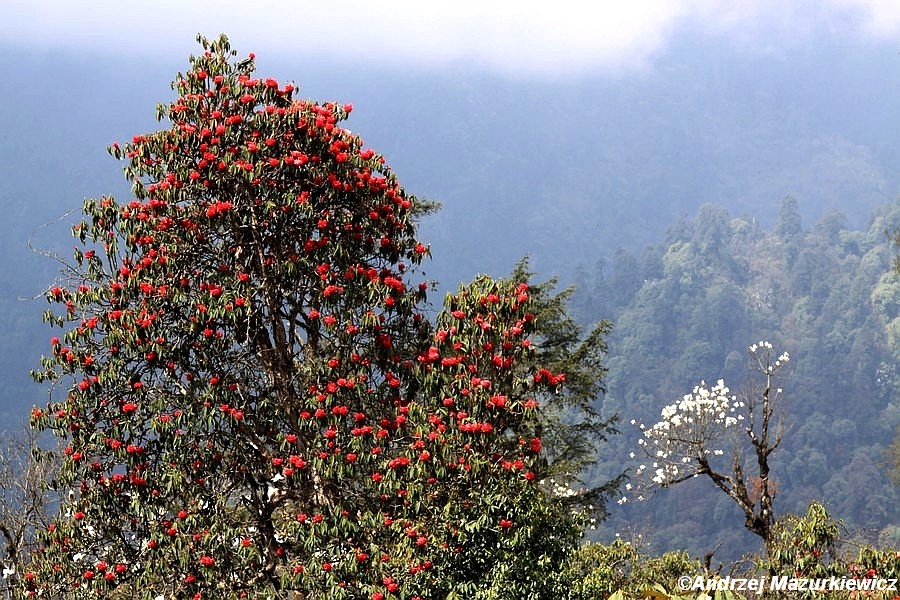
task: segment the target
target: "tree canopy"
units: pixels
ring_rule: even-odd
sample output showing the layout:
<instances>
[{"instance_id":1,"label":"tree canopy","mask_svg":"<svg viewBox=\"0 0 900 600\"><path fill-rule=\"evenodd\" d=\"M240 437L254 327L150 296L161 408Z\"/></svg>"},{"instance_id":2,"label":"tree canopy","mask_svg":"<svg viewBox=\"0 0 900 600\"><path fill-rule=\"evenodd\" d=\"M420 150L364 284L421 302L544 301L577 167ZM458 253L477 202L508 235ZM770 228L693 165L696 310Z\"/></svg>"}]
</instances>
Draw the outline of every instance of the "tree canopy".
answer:
<instances>
[{"instance_id":1,"label":"tree canopy","mask_svg":"<svg viewBox=\"0 0 900 600\"><path fill-rule=\"evenodd\" d=\"M637 257L623 251L606 262L594 285L587 276L577 281L579 314L586 318L601 314L616 322L609 340L607 391L602 400L602 411L649 424L659 421L660 410L704 379L711 385L723 378L740 397L748 384L747 355L740 349L765 338L791 357L789 373L782 383L787 401L781 409L786 431L772 464L779 514L803 514L811 499L820 499L852 529L865 531L871 540L896 545L897 487L887 478L884 454L900 422L897 367L900 327L897 276L890 272L895 250L884 232L900 228L900 203L881 208L863 230L851 228L839 213L801 229L795 200L786 198L778 226L767 229L753 216L730 216L721 205L708 208L674 226L664 242L647 248ZM717 560L735 559L756 549L758 540L733 525L743 522L741 511L726 498L698 482L683 484L678 495L657 495L652 503L627 503L601 526L601 534L612 535L645 522L653 524L653 537L659 550L680 548L699 556L717 546ZM616 457L621 465L642 433L628 427L600 458Z\"/></svg>"},{"instance_id":2,"label":"tree canopy","mask_svg":"<svg viewBox=\"0 0 900 600\"><path fill-rule=\"evenodd\" d=\"M529 286L524 266L508 281L480 277L448 297L442 311L431 319L425 301L429 285L417 268L430 249L416 237L416 217L430 208L403 189L382 157L341 125L353 106L298 100L294 85L254 75L254 56L238 59L224 36L212 41L199 38L204 50L172 84L179 98L157 109L168 127L110 147L133 187L134 199L123 204L110 197L84 201L84 220L72 229L79 242L66 280L46 293L56 307L44 316L61 329L35 378L53 384L49 406L33 410L32 423L60 439L63 462L53 484L67 494L23 583L26 595L75 597L212 598L274 597L351 598L552 597L561 562L578 539L582 505L602 511L604 495L616 484L562 493L543 479L564 464L577 467L591 450L590 439L612 430L590 410L591 395L598 392L607 323L598 325L582 344L579 327L563 317L566 296ZM576 365L572 379L557 369L565 364ZM577 486L576 471L557 480Z\"/></svg>"}]
</instances>

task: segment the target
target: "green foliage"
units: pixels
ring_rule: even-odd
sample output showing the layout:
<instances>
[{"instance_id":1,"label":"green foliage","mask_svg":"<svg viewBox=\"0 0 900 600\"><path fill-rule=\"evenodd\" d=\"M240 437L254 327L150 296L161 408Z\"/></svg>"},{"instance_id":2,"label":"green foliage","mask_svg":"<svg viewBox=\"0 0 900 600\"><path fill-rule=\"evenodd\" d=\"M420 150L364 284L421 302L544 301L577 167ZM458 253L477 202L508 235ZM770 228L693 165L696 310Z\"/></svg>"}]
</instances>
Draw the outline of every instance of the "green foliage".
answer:
<instances>
[{"instance_id":1,"label":"green foliage","mask_svg":"<svg viewBox=\"0 0 900 600\"><path fill-rule=\"evenodd\" d=\"M900 424L900 373L897 369L896 276L889 273L894 252L885 234L900 225L900 203L882 208L864 231L853 231L839 215L833 215L803 231L794 201L787 199L777 231L767 231L752 217L726 218L711 207L672 228L665 241L644 254L662 257L663 269L635 267L634 259L605 262L603 282L626 278L622 286L638 286L631 298L613 305L596 302L578 307L585 320L601 314L617 323L610 335L609 371L603 409L618 413L627 421L655 422L674 390L687 390L700 378L712 383L722 377L740 394L746 371L746 357L735 349L764 338L791 354L791 373L785 384L784 436L772 472L780 511L804 512L810 498L822 498L853 527L878 532L893 523L898 492L879 465ZM683 547L698 555L718 546L723 559L733 560L758 548L732 527L740 513L724 510L706 515L717 498L695 485L679 501L656 497L653 502L628 505L604 524L604 533L622 530L634 520L653 522L659 548ZM635 431L612 442L621 457L633 450ZM589 298L611 299L593 288ZM848 414L847 398L855 399Z\"/></svg>"},{"instance_id":2,"label":"green foliage","mask_svg":"<svg viewBox=\"0 0 900 600\"><path fill-rule=\"evenodd\" d=\"M540 309L535 312L535 339L534 364L553 372L566 374L557 387L556 394L549 398L540 414L542 438L547 451L544 456L547 465L537 473L543 479L553 479L571 490L563 499L568 505L578 505L600 517L606 517L608 496L621 486L623 475L586 489L580 477L586 469L594 464L601 450L601 444L617 431L614 427L618 417L603 418L595 407L596 400L605 392L603 381L608 371L606 364L607 346L606 341L613 324L604 320L596 323L585 336L584 328L572 318L568 306L575 288L556 291L556 278L531 286L530 293L535 304ZM523 259L509 277L509 281L530 281L533 277L527 262Z\"/></svg>"},{"instance_id":3,"label":"green foliage","mask_svg":"<svg viewBox=\"0 0 900 600\"><path fill-rule=\"evenodd\" d=\"M885 458L888 469L888 475L894 484L900 486L900 428L897 432L893 441L885 452Z\"/></svg>"},{"instance_id":4,"label":"green foliage","mask_svg":"<svg viewBox=\"0 0 900 600\"><path fill-rule=\"evenodd\" d=\"M849 554L840 547L852 545L843 535L841 524L831 518L821 504L812 502L804 516L791 515L778 521L770 555L756 563L755 570L745 571L746 565L732 565L732 575L725 576L707 571L698 561L692 559L683 551L669 552L659 556L644 554L627 542L617 540L611 544L585 544L574 554L567 570L569 597L573 600L589 600L615 598L626 600L644 598L681 600L686 599L731 599L747 597L759 597L755 592L723 589L706 591L682 590L688 578L692 585L714 586L736 580L755 580L763 589L762 598L821 598L825 600L837 600L848 597L848 591L775 590L771 589L773 577L787 582L803 579L814 581L869 580L880 577L884 584L900 575L900 551L864 545ZM886 600L896 597L896 592L869 593L864 597Z\"/></svg>"},{"instance_id":5,"label":"green foliage","mask_svg":"<svg viewBox=\"0 0 900 600\"><path fill-rule=\"evenodd\" d=\"M900 229L894 229L891 235L891 240L895 248L900 248ZM900 273L900 256L895 256L893 265L895 272Z\"/></svg>"},{"instance_id":6,"label":"green foliage","mask_svg":"<svg viewBox=\"0 0 900 600\"><path fill-rule=\"evenodd\" d=\"M657 557L644 554L630 543L623 540L617 540L608 545L594 543L583 545L573 556L567 571L571 581L572 600L590 600L611 597L617 592L625 597L639 597L648 591L677 591L677 581L680 576L692 576L705 574L700 562L692 559L683 551L673 551Z\"/></svg>"},{"instance_id":7,"label":"green foliage","mask_svg":"<svg viewBox=\"0 0 900 600\"><path fill-rule=\"evenodd\" d=\"M803 517L790 515L776 522L774 535L768 555L768 559L761 562L761 569L772 574L779 575L783 574L817 578L841 575L842 569L836 555L836 545L840 536L840 524L832 519L820 503L812 503Z\"/></svg>"},{"instance_id":8,"label":"green foliage","mask_svg":"<svg viewBox=\"0 0 900 600\"><path fill-rule=\"evenodd\" d=\"M200 38L204 51L173 84L180 97L157 112L170 126L109 150L124 166L136 199L122 205L112 198L86 200L83 221L72 230L79 243L66 282L48 291L47 321L62 329L34 377L53 386L47 407L32 412L33 427L56 435L64 451L54 485L69 496L41 540L45 546L24 578L23 594L30 597L237 598L555 598L564 561L580 535L581 517L541 478L561 465L581 466L592 434L608 431L608 423L591 419L590 398L599 391L606 324L582 341L565 311L566 294L553 295L545 285L531 289L521 268L512 280L477 279L450 297L432 323L424 313L427 284L416 271L429 248L417 240L415 218L430 207L405 192L381 156L340 125L353 108L294 99L295 86L255 76L253 56L238 61L224 36L213 42ZM572 415L588 415L585 429Z\"/></svg>"},{"instance_id":9,"label":"green foliage","mask_svg":"<svg viewBox=\"0 0 900 600\"><path fill-rule=\"evenodd\" d=\"M884 579L900 579L900 551L896 548L877 548L864 546L859 549L856 555L848 560L847 570L852 577L873 577L877 576Z\"/></svg>"},{"instance_id":10,"label":"green foliage","mask_svg":"<svg viewBox=\"0 0 900 600\"><path fill-rule=\"evenodd\" d=\"M790 515L776 522L776 537L771 546L767 559L761 560L758 565L761 571L773 576L828 580L832 578L847 578L862 579L876 577L887 579L900 577L900 551L862 545L855 556L847 556L840 548L848 542L841 533L842 525L831 517L821 503L812 502L803 516ZM845 598L847 593L795 590L772 596L790 598ZM893 598L894 594L886 593L881 596L875 595L870 597Z\"/></svg>"}]
</instances>

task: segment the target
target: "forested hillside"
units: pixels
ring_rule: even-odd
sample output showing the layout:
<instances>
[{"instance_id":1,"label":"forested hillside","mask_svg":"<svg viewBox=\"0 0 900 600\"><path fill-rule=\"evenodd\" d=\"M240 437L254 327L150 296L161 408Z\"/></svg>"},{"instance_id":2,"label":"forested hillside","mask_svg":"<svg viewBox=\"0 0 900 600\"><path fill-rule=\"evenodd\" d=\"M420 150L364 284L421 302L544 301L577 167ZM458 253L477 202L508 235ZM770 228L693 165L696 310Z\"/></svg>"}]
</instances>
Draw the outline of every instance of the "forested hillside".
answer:
<instances>
[{"instance_id":1,"label":"forested hillside","mask_svg":"<svg viewBox=\"0 0 900 600\"><path fill-rule=\"evenodd\" d=\"M896 522L899 490L887 480L883 452L900 424L900 379L897 372L900 344L900 279L890 271L893 252L885 232L900 226L900 203L879 210L866 230L850 229L844 216L833 212L807 228L802 224L796 200L786 198L774 229L762 228L754 217L734 216L721 206L707 205L670 229L664 240L637 255L623 250L580 273L580 311L582 319L610 318L616 323L610 342L608 393L602 403L603 413L620 415L623 435L614 441L602 465L619 465L630 450L634 450L637 434L629 420L656 421L662 407L689 392L701 380L724 379L737 391L747 374L749 344L765 339L791 355L791 365L781 382L786 396L784 442L773 457L777 513L802 513L810 500L822 500L848 527L874 539L896 544L900 535ZM744 522L729 500L704 480L661 492L645 503L624 505L603 528L605 534L637 530L664 548L686 548L701 555L722 543L719 556L733 557L757 543L742 531Z\"/></svg>"}]
</instances>

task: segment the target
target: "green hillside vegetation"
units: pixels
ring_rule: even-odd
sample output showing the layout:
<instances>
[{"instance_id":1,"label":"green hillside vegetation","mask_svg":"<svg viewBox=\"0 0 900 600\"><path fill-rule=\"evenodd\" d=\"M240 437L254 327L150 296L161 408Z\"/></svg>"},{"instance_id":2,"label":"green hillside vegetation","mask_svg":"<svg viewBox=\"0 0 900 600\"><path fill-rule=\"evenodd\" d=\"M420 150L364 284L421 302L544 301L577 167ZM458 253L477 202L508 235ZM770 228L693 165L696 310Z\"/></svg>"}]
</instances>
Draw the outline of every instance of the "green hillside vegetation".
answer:
<instances>
[{"instance_id":1,"label":"green hillside vegetation","mask_svg":"<svg viewBox=\"0 0 900 600\"><path fill-rule=\"evenodd\" d=\"M622 250L590 271L582 270L578 311L585 320L604 314L615 323L610 342L608 392L602 401L602 413L618 414L622 420L656 421L661 408L691 390L700 380L715 381L723 377L736 391L747 377L747 345L767 339L793 358L784 379L784 441L772 458L776 514L803 513L810 500L820 500L851 529L872 540L896 545L900 537L897 521L898 489L890 480L885 453L900 423L900 379L897 372L900 344L900 276L890 271L894 253L887 233L900 226L900 203L882 208L864 231L852 230L840 214L829 214L811 227L803 228L795 199L786 198L775 226L767 231L751 217L732 217L724 207L707 205L669 230L663 243L648 247L639 257ZM641 505L627 505L602 527L605 534L643 528L657 548L683 548L698 556L720 546L719 555L734 559L757 542L741 532L742 520L726 498L701 483L687 487L659 494ZM613 441L617 459L634 449L638 432L626 425L623 435Z\"/></svg>"}]
</instances>

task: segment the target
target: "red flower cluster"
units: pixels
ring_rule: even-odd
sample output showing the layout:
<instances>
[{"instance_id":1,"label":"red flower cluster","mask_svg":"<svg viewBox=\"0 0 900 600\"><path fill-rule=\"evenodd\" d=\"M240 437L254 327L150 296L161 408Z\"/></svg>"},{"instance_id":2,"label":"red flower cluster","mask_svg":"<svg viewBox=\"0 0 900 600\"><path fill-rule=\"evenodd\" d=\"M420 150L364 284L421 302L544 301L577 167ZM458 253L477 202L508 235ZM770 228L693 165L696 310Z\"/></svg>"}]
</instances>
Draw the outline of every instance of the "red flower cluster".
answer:
<instances>
[{"instance_id":1,"label":"red flower cluster","mask_svg":"<svg viewBox=\"0 0 900 600\"><path fill-rule=\"evenodd\" d=\"M45 536L45 567L26 579L30 589L67 595L72 580L86 596L169 583L180 597L209 594L227 579L237 598L272 595L271 580L290 590L363 589L374 599L396 594L411 598L439 596L433 573L447 573L469 547L503 547L517 537L508 531L530 508L520 497L538 498L533 482L541 450L535 395L564 382L564 375L532 367L529 337L534 328L528 286L480 278L451 298L432 324L422 309L428 285L409 283L429 248L415 238L414 204L383 159L340 125L353 107L294 99L294 86L254 77L252 60L233 63L226 40L210 42L174 86L180 96L164 111L172 126L110 149L123 160L137 198L122 206L109 198L85 202L85 219L75 232L86 249L79 288L51 287L47 299L62 306L61 324L75 321L44 362L47 380L67 376L74 382L65 396L32 413L33 422L66 440L68 450L58 481L78 491ZM70 559L76 553L94 557L128 556L133 564L97 562L88 570ZM113 530L124 534L105 538L90 532Z\"/></svg>"}]
</instances>

